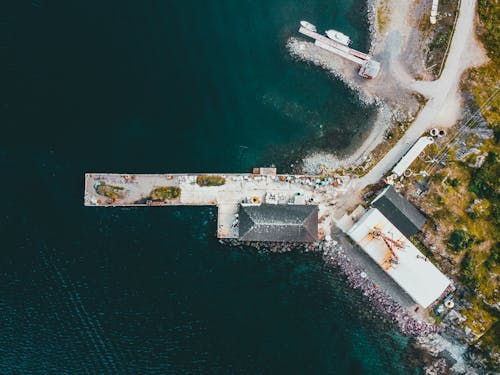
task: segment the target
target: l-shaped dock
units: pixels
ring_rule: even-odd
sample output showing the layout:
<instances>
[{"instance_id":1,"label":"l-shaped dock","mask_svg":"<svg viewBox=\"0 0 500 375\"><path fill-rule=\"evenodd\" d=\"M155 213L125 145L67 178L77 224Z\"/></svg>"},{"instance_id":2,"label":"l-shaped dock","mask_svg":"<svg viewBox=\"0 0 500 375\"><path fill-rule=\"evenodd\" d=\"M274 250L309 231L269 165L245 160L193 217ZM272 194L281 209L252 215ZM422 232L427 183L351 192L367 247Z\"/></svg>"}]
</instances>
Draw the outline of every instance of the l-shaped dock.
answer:
<instances>
[{"instance_id":1,"label":"l-shaped dock","mask_svg":"<svg viewBox=\"0 0 500 375\"><path fill-rule=\"evenodd\" d=\"M301 21L301 25L298 32L315 40L314 44L323 49L355 63L361 66L358 74L365 78L372 79L377 77L380 71L380 63L367 54L351 48L344 44L338 42L318 33L315 26L305 21Z\"/></svg>"},{"instance_id":2,"label":"l-shaped dock","mask_svg":"<svg viewBox=\"0 0 500 375\"><path fill-rule=\"evenodd\" d=\"M344 190L344 184L340 178L300 175L277 175L274 168L255 168L254 173L236 174L201 174L205 176L211 176L225 179L224 183L219 186L200 186L197 181L200 174L126 174L86 173L85 178L85 187L84 202L85 206L124 207L168 206L218 206L217 234L218 238L238 238L237 214L240 204L298 204L302 205L313 204L319 207L318 231L320 239L330 235L332 222L330 212L336 203L337 195ZM170 187L180 189L180 194L172 199L156 200L151 197L151 192L158 187ZM98 186L105 186L117 191L116 197L104 194Z\"/></svg>"}]
</instances>

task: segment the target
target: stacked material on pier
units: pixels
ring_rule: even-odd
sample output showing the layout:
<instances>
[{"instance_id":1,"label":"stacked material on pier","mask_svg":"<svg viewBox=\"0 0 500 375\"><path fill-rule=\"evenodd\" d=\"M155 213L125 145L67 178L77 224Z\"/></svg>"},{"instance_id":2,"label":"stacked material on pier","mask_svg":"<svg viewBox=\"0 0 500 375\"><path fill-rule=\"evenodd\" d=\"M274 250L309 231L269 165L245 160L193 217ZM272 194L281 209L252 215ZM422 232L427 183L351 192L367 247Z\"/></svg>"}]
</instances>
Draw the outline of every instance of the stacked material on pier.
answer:
<instances>
[{"instance_id":1,"label":"stacked material on pier","mask_svg":"<svg viewBox=\"0 0 500 375\"><path fill-rule=\"evenodd\" d=\"M360 246L363 251L382 267L389 276L419 305L426 308L442 295L450 284L449 279L444 275L376 208L372 208L349 230L348 235ZM387 262L388 254L391 258L392 264L388 267L383 267ZM395 243L399 246L391 246Z\"/></svg>"},{"instance_id":2,"label":"stacked material on pier","mask_svg":"<svg viewBox=\"0 0 500 375\"><path fill-rule=\"evenodd\" d=\"M255 167L257 168L253 168L253 173L254 175L258 175L267 176L267 175L272 176L276 176L277 172L277 168L275 167Z\"/></svg>"},{"instance_id":3,"label":"stacked material on pier","mask_svg":"<svg viewBox=\"0 0 500 375\"><path fill-rule=\"evenodd\" d=\"M246 206L240 205L239 212L239 240L244 241L283 242L315 242L318 238L318 207L314 205L291 205L269 204L262 204L258 206Z\"/></svg>"},{"instance_id":4,"label":"stacked material on pier","mask_svg":"<svg viewBox=\"0 0 500 375\"><path fill-rule=\"evenodd\" d=\"M393 223L404 236L409 237L419 232L425 223L426 219L421 212L391 186L389 185L373 200L372 207L377 208L389 221Z\"/></svg>"},{"instance_id":5,"label":"stacked material on pier","mask_svg":"<svg viewBox=\"0 0 500 375\"><path fill-rule=\"evenodd\" d=\"M425 136L420 138L410 149L402 158L396 165L393 169L392 172L398 176L401 176L408 168L412 163L423 151L426 147L434 142L433 138Z\"/></svg>"},{"instance_id":6,"label":"stacked material on pier","mask_svg":"<svg viewBox=\"0 0 500 375\"><path fill-rule=\"evenodd\" d=\"M301 21L299 31L300 33L309 37L315 40L315 45L321 48L351 61L361 66L359 73L360 76L370 79L377 77L380 71L380 63L374 60L369 55L348 47L350 40L348 36L335 30L328 30L327 33L328 37L318 34L315 26L306 21Z\"/></svg>"}]
</instances>

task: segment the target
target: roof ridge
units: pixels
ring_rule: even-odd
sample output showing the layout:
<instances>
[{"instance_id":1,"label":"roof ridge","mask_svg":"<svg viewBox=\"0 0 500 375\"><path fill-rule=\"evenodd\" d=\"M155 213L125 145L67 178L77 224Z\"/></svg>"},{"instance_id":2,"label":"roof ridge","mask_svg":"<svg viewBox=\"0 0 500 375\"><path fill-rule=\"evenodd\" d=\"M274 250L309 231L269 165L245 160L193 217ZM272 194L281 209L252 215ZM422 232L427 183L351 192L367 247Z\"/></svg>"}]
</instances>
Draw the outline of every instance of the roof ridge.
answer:
<instances>
[{"instance_id":1,"label":"roof ridge","mask_svg":"<svg viewBox=\"0 0 500 375\"><path fill-rule=\"evenodd\" d=\"M294 226L304 226L304 221L299 223L295 223L283 222L275 223L259 222L253 222L257 225L268 225L275 226L279 225Z\"/></svg>"},{"instance_id":2,"label":"roof ridge","mask_svg":"<svg viewBox=\"0 0 500 375\"><path fill-rule=\"evenodd\" d=\"M317 238L318 234L318 230L316 226L316 233L312 233L309 228L308 221L308 220L313 219L312 214L314 212L311 212L309 216L304 220L304 224L303 226L307 232L313 240ZM318 215L319 211L320 210L316 210L316 215Z\"/></svg>"}]
</instances>

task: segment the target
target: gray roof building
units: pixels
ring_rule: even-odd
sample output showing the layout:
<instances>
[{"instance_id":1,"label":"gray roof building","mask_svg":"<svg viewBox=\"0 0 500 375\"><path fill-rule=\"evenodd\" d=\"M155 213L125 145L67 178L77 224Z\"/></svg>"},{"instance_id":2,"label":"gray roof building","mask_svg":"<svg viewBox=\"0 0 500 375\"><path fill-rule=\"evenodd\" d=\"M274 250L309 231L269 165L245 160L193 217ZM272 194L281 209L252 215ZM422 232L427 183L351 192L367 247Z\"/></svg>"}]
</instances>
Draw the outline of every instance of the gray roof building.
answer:
<instances>
[{"instance_id":1,"label":"gray roof building","mask_svg":"<svg viewBox=\"0 0 500 375\"><path fill-rule=\"evenodd\" d=\"M426 220L425 216L407 200L401 195L389 184L375 199L372 203L372 207L377 208L405 237L409 237L414 234L415 234L421 230Z\"/></svg>"},{"instance_id":2,"label":"gray roof building","mask_svg":"<svg viewBox=\"0 0 500 375\"><path fill-rule=\"evenodd\" d=\"M239 240L244 241L287 242L315 242L318 238L318 207L314 205L282 205L263 204L259 205L245 206L240 205L239 212Z\"/></svg>"}]
</instances>

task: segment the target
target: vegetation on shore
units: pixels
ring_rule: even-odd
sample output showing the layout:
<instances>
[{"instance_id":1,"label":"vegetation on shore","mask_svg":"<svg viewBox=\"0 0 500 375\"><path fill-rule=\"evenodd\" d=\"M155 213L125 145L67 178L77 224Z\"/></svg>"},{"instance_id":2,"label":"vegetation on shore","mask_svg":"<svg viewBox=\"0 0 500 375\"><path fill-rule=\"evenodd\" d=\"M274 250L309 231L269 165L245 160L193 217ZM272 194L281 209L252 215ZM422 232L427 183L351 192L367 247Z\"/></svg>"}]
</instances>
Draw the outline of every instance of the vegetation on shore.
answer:
<instances>
[{"instance_id":1,"label":"vegetation on shore","mask_svg":"<svg viewBox=\"0 0 500 375\"><path fill-rule=\"evenodd\" d=\"M421 34L420 40L423 45L423 49L426 51L425 58L426 74L430 74L432 79L437 79L440 75L447 56L448 48L453 32L454 27L459 11L459 2L455 0L441 0L439 3L437 21L434 25L430 24L429 18L431 9L431 1L425 5L425 11L422 12L418 23Z\"/></svg>"},{"instance_id":2,"label":"vegetation on shore","mask_svg":"<svg viewBox=\"0 0 500 375\"><path fill-rule=\"evenodd\" d=\"M449 158L445 166L435 171L427 178L417 175L412 176L405 185L407 195L429 218L422 232L412 240L427 248L423 253L438 264L442 270L459 281L465 289L465 299L462 303L464 307L460 312L466 319L462 326L471 330L474 344L482 345L486 354L498 353L498 342L494 344L495 328L500 320L499 310L494 306L500 298L500 237L498 211L498 193L488 188L497 180L492 169L498 169L498 162L496 165L486 162L478 169L471 168L467 162ZM414 171L426 170L427 165L423 160L419 160L411 166ZM481 147L487 149L497 147L492 144L486 144ZM416 191L423 188L427 191L419 196ZM434 155L429 150L426 155L431 159Z\"/></svg>"},{"instance_id":3,"label":"vegetation on shore","mask_svg":"<svg viewBox=\"0 0 500 375\"><path fill-rule=\"evenodd\" d=\"M489 357L491 364L500 369L500 344L499 340L500 320L500 308L491 306L499 301L500 277L500 192L498 188L498 182L500 174L500 102L498 65L500 65L500 29L498 25L500 21L500 6L496 0L478 0L479 25L477 30L481 41L486 49L490 62L484 66L471 70L467 78L467 87L471 90L475 100L488 124L494 131L495 137L484 147L488 155L481 168L470 170L471 176L471 181L468 192L484 202L482 215L486 217L485 224L491 230L490 245L484 250L472 247L462 261L463 277L471 292L469 297L473 304L471 310L471 318L480 315L489 315L489 319L485 320L489 326L476 342ZM493 296L488 297L489 291L493 291Z\"/></svg>"},{"instance_id":4,"label":"vegetation on shore","mask_svg":"<svg viewBox=\"0 0 500 375\"><path fill-rule=\"evenodd\" d=\"M486 50L487 54L490 59L489 63L470 71L466 80L483 115L490 125L495 131L497 139L499 137L500 125L500 95L494 95L498 88L499 77L498 68L500 65L500 29L498 25L500 22L500 6L495 0L478 0L479 23L478 28L479 36Z\"/></svg>"},{"instance_id":5,"label":"vegetation on shore","mask_svg":"<svg viewBox=\"0 0 500 375\"><path fill-rule=\"evenodd\" d=\"M457 229L452 231L449 237L448 245L451 250L455 252L459 252L470 247L474 242L473 236L466 231L461 229Z\"/></svg>"},{"instance_id":6,"label":"vegetation on shore","mask_svg":"<svg viewBox=\"0 0 500 375\"><path fill-rule=\"evenodd\" d=\"M114 200L123 197L125 190L123 187L110 185L103 183L99 183L101 184L96 184L94 187L97 193L98 194Z\"/></svg>"},{"instance_id":7,"label":"vegetation on shore","mask_svg":"<svg viewBox=\"0 0 500 375\"><path fill-rule=\"evenodd\" d=\"M393 148L402 137L425 105L428 100L420 94L414 93L419 105L418 109L412 118L403 121L399 121L394 118L393 117L391 126L386 131L384 135L384 140L378 144L370 153L367 159L363 164L347 169L347 172L361 176L359 177L366 175L371 169L374 166ZM344 174L340 169L337 173Z\"/></svg>"},{"instance_id":8,"label":"vegetation on shore","mask_svg":"<svg viewBox=\"0 0 500 375\"><path fill-rule=\"evenodd\" d=\"M387 23L389 19L389 15L390 11L388 1L386 0L380 0L380 2L377 8L377 17L378 33L383 34L385 30L386 26Z\"/></svg>"},{"instance_id":9,"label":"vegetation on shore","mask_svg":"<svg viewBox=\"0 0 500 375\"><path fill-rule=\"evenodd\" d=\"M464 77L462 88L472 93L475 101L488 126L493 130L494 138L478 141L476 132L472 131L466 136L459 137L456 146L462 140L469 150L477 149L478 153L472 153L466 158L456 158L456 147L451 147L448 152L446 165L440 165L427 176L415 175L405 184L408 197L427 214L429 220L417 240L427 247L432 257L444 271L458 280L465 289L460 312L466 319L461 325L472 333L470 341L486 358L492 368L500 368L500 343L498 339L500 328L500 245L500 192L498 188L498 181L500 174L500 94L498 90L500 55L500 29L498 25L500 18L500 7L495 0L479 0L478 6L479 18L478 33L491 61L482 67L472 69ZM429 165L422 158L411 165L414 171L427 170ZM426 151L426 159L430 160L438 154L439 148L433 144ZM476 163L480 154L486 158L483 163ZM477 126L477 121L473 121L468 125ZM449 137L457 134L457 128ZM418 192L425 191L423 195Z\"/></svg>"},{"instance_id":10,"label":"vegetation on shore","mask_svg":"<svg viewBox=\"0 0 500 375\"><path fill-rule=\"evenodd\" d=\"M179 198L181 194L181 190L179 187L173 186L161 186L155 188L151 191L150 195L153 200L159 200L163 201L167 200L171 200Z\"/></svg>"},{"instance_id":11,"label":"vegetation on shore","mask_svg":"<svg viewBox=\"0 0 500 375\"><path fill-rule=\"evenodd\" d=\"M200 186L204 187L213 186L220 186L225 184L225 179L223 176L213 175L199 175L198 177L197 175L196 183Z\"/></svg>"}]
</instances>

